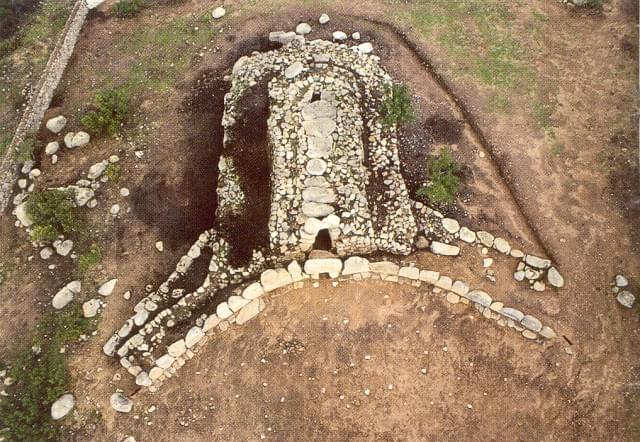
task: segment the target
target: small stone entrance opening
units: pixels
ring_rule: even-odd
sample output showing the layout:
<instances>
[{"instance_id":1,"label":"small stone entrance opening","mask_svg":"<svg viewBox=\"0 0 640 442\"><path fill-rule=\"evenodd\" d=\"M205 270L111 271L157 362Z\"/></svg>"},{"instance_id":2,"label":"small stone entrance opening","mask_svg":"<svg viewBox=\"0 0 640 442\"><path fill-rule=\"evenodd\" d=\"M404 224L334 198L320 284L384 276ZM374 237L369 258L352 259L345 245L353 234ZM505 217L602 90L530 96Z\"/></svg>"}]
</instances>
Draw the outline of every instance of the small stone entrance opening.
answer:
<instances>
[{"instance_id":1,"label":"small stone entrance opening","mask_svg":"<svg viewBox=\"0 0 640 442\"><path fill-rule=\"evenodd\" d=\"M311 102L315 102L320 100L321 99L321 95L320 91L315 91L312 96L311 101Z\"/></svg>"},{"instance_id":2,"label":"small stone entrance opening","mask_svg":"<svg viewBox=\"0 0 640 442\"><path fill-rule=\"evenodd\" d=\"M321 229L316 236L313 249L331 251L333 247L331 238L328 229Z\"/></svg>"}]
</instances>

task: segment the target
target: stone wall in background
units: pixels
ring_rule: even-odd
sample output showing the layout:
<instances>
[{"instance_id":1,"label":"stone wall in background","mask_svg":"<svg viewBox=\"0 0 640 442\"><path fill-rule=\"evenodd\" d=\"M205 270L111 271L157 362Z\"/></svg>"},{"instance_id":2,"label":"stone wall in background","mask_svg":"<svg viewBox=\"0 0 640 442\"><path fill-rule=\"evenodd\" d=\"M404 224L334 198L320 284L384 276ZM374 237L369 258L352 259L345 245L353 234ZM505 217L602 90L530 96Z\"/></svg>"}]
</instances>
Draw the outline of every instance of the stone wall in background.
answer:
<instances>
[{"instance_id":1,"label":"stone wall in background","mask_svg":"<svg viewBox=\"0 0 640 442\"><path fill-rule=\"evenodd\" d=\"M4 157L0 163L0 212L4 212L10 200L13 187L19 165L15 157L15 152L28 133L39 129L45 112L50 105L54 92L60 81L71 56L90 7L85 0L77 0L52 52L40 78L34 89L30 99ZM94 7L98 4L94 0L90 6Z\"/></svg>"}]
</instances>

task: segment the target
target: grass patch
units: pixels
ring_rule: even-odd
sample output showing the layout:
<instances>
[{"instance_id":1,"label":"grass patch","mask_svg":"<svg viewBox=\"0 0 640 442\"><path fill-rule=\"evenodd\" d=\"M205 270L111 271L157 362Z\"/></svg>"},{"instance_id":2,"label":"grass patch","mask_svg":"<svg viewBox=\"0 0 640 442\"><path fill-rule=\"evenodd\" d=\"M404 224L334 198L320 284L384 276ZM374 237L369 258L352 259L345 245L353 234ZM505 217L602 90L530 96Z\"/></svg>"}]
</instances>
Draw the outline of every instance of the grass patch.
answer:
<instances>
[{"instance_id":1,"label":"grass patch","mask_svg":"<svg viewBox=\"0 0 640 442\"><path fill-rule=\"evenodd\" d=\"M28 198L26 204L26 210L33 223L31 230L32 239L39 242L44 241L53 241L61 234L67 235L74 232L78 231L80 224L76 214L76 208L72 192L67 190L52 189L34 193Z\"/></svg>"},{"instance_id":2,"label":"grass patch","mask_svg":"<svg viewBox=\"0 0 640 442\"><path fill-rule=\"evenodd\" d=\"M532 112L538 127L547 133L552 131L553 123L551 117L554 111L554 106L540 101L534 103Z\"/></svg>"},{"instance_id":3,"label":"grass patch","mask_svg":"<svg viewBox=\"0 0 640 442\"><path fill-rule=\"evenodd\" d=\"M438 205L447 204L454 202L460 183L457 173L459 168L450 149L443 146L437 156L431 158L428 165L430 177L430 185L421 188L416 191L418 196L427 197L430 202Z\"/></svg>"},{"instance_id":4,"label":"grass patch","mask_svg":"<svg viewBox=\"0 0 640 442\"><path fill-rule=\"evenodd\" d=\"M75 273L78 278L82 278L96 267L100 262L102 258L102 251L99 245L95 244L91 245L89 249L78 257L76 270Z\"/></svg>"},{"instance_id":5,"label":"grass patch","mask_svg":"<svg viewBox=\"0 0 640 442\"><path fill-rule=\"evenodd\" d=\"M193 57L205 46L211 46L220 35L218 31L220 24L214 23L209 11L200 17L192 18L178 18L172 22L161 26L141 28L127 38L122 40L117 47L118 52L123 57L130 57L132 61L130 70L127 75L128 80L126 85L131 95L136 96L149 92L164 93L169 92L178 80ZM110 81L106 76L104 81Z\"/></svg>"},{"instance_id":6,"label":"grass patch","mask_svg":"<svg viewBox=\"0 0 640 442\"><path fill-rule=\"evenodd\" d=\"M506 3L500 0L492 0L418 1L408 4L399 0L389 0L388 3L394 7L394 14L404 21L412 23L421 35L439 43L452 58L448 62L451 71L468 75L488 86L511 89L525 85L531 80L531 74L521 36L512 31L513 19L520 5L516 2Z\"/></svg>"},{"instance_id":7,"label":"grass patch","mask_svg":"<svg viewBox=\"0 0 640 442\"><path fill-rule=\"evenodd\" d=\"M123 86L118 88L108 88L97 93L95 99L97 109L89 112L80 119L82 123L88 130L97 135L108 135L113 136L119 133L127 118L130 111L130 98L129 91Z\"/></svg>"},{"instance_id":8,"label":"grass patch","mask_svg":"<svg viewBox=\"0 0 640 442\"><path fill-rule=\"evenodd\" d=\"M35 134L29 133L25 135L23 140L17 147L15 153L15 157L18 162L23 163L28 161L33 160L33 154L36 148L36 139Z\"/></svg>"},{"instance_id":9,"label":"grass patch","mask_svg":"<svg viewBox=\"0 0 640 442\"><path fill-rule=\"evenodd\" d=\"M119 18L131 18L137 15L142 9L144 5L141 0L121 0L112 6L110 11L112 15L114 15Z\"/></svg>"},{"instance_id":10,"label":"grass patch","mask_svg":"<svg viewBox=\"0 0 640 442\"><path fill-rule=\"evenodd\" d=\"M95 326L96 320L84 318L79 303L71 303L62 310L49 312L42 317L36 326L38 333L25 348L19 352L7 375L15 380L14 384L6 389L8 395L0 403L0 426L6 429L1 435L11 441L51 441L60 440L60 424L52 420L50 414L51 404L64 393L68 392L71 386L71 380L66 367L65 354L60 352L61 348L77 341L81 335L90 333ZM31 348L40 348L39 353L34 352Z\"/></svg>"},{"instance_id":11,"label":"grass patch","mask_svg":"<svg viewBox=\"0 0 640 442\"><path fill-rule=\"evenodd\" d=\"M120 182L121 176L121 165L118 163L110 163L106 168L104 172L104 174L109 180L110 181L116 184Z\"/></svg>"},{"instance_id":12,"label":"grass patch","mask_svg":"<svg viewBox=\"0 0 640 442\"><path fill-rule=\"evenodd\" d=\"M399 85L395 84L385 92L385 97L381 105L380 111L383 118L384 123L389 126L396 125L401 125L415 120L416 114L412 103L410 91L406 85Z\"/></svg>"},{"instance_id":13,"label":"grass patch","mask_svg":"<svg viewBox=\"0 0 640 442\"><path fill-rule=\"evenodd\" d=\"M552 144L551 148L551 152L556 156L560 156L565 150L565 144L558 141L556 141Z\"/></svg>"}]
</instances>

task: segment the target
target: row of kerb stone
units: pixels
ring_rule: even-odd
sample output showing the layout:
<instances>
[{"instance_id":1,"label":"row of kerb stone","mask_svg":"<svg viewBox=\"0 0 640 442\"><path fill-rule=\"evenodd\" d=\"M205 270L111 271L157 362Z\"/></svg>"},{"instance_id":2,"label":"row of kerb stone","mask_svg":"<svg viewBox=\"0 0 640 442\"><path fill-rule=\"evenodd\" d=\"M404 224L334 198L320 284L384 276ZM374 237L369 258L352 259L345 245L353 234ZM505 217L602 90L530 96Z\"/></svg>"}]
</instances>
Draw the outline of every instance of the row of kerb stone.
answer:
<instances>
[{"instance_id":1,"label":"row of kerb stone","mask_svg":"<svg viewBox=\"0 0 640 442\"><path fill-rule=\"evenodd\" d=\"M349 280L376 279L384 281L408 284L419 287L425 284L432 288L432 293L439 295L452 304L461 303L474 306L485 318L495 320L498 325L508 327L520 332L525 338L541 342L545 339L552 339L557 336L551 327L542 324L539 319L495 300L487 293L481 290L472 290L465 282L453 279L436 271L423 269L413 266L401 266L389 261L371 262L365 258L354 256L343 260L334 257L309 259L301 265L296 261L292 261L286 268L270 269L263 272L258 281L249 284L217 306L216 312L207 317L202 326L193 326L185 336L167 347L167 353L155 360L155 364L148 373L143 371L137 374L136 381L137 385L148 386L153 392L168 378L172 377L185 362L193 357L207 341L209 337L217 332L224 332L233 324L241 325L255 317L266 307L264 294L290 286L295 289L301 288L310 280L317 279L323 274L328 274L331 278L343 281Z\"/></svg>"}]
</instances>

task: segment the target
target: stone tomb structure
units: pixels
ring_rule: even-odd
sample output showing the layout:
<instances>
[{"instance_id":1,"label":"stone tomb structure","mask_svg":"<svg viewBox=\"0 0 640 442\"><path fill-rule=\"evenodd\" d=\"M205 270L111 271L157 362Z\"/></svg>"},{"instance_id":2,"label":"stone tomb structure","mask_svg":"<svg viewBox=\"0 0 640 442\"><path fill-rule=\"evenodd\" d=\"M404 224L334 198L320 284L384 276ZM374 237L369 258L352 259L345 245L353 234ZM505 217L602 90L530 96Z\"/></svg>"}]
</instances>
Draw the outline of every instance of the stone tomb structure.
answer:
<instances>
[{"instance_id":1,"label":"stone tomb structure","mask_svg":"<svg viewBox=\"0 0 640 442\"><path fill-rule=\"evenodd\" d=\"M282 49L240 58L233 69L231 89L225 100L225 112L222 123L226 133L232 130L237 118L238 102L249 88L269 76L268 89L270 103L268 124L271 164L271 198L269 224L271 254L288 256L310 251L319 233L326 230L331 240L330 249L338 255L367 254L376 251L405 254L410 253L417 230L406 186L401 174L395 127L384 125L378 109L383 98L389 93L392 83L390 76L379 66L377 56L363 54L358 49L319 40L308 43L296 40ZM234 192L219 191L219 218L224 218L226 210L240 207L244 199L239 185L229 187L227 183L236 181L231 157L222 156L221 181L224 188L235 188ZM234 141L226 136L225 143Z\"/></svg>"},{"instance_id":2,"label":"stone tomb structure","mask_svg":"<svg viewBox=\"0 0 640 442\"><path fill-rule=\"evenodd\" d=\"M439 276L438 272L410 267L402 268L391 262L372 263L359 256L378 252L405 255L413 251L418 233L423 234L433 253L456 257L461 249L454 241L491 249L520 261L513 277L544 290L543 276L556 288L565 283L550 261L518 251L506 241L487 232L474 232L419 202L411 201L401 174L395 126L385 124L379 111L382 101L391 93L392 79L379 64L369 43L353 47L321 40L306 42L302 36L291 37L282 48L239 58L227 79L232 83L224 102L224 146L219 162L217 227L203 232L164 283L156 287L146 286L147 295L134 306L134 313L102 347L105 354L118 357L122 366L135 377L138 385L155 388L195 354L207 336L255 317L265 306L264 294L291 285L299 287L307 280L327 273L331 278L363 279L369 277L431 286L449 301L471 303L486 317L522 332L527 339L552 339L556 334L535 318L504 306L482 291L470 290L466 283ZM240 263L230 260L234 245L221 226L247 216L252 195L238 161L246 157L233 156L238 124L242 119L242 100L263 84L268 88L267 152L269 192L259 196L270 200L264 221L269 233L262 246L251 248L249 257ZM331 252L318 252L319 246Z\"/></svg>"}]
</instances>

